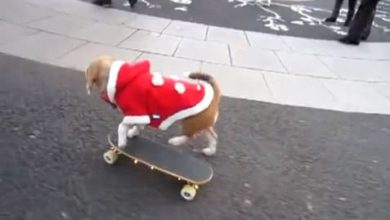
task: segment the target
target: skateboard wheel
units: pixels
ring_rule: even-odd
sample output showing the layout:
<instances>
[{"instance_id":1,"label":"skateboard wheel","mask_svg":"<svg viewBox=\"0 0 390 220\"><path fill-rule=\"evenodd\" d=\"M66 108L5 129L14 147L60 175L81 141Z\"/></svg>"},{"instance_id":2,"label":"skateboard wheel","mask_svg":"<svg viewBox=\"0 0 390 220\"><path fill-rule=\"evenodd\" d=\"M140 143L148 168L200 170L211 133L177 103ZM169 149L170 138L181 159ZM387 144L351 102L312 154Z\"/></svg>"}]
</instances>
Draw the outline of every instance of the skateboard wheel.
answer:
<instances>
[{"instance_id":1,"label":"skateboard wheel","mask_svg":"<svg viewBox=\"0 0 390 220\"><path fill-rule=\"evenodd\" d=\"M194 186L187 184L186 186L185 184L181 191L181 193L180 193L183 198L189 201L194 199L196 194L196 188Z\"/></svg>"},{"instance_id":2,"label":"skateboard wheel","mask_svg":"<svg viewBox=\"0 0 390 220\"><path fill-rule=\"evenodd\" d=\"M115 163L118 157L118 155L115 151L111 150L110 150L106 152L105 152L103 156L104 159L106 163L110 164L111 165Z\"/></svg>"}]
</instances>

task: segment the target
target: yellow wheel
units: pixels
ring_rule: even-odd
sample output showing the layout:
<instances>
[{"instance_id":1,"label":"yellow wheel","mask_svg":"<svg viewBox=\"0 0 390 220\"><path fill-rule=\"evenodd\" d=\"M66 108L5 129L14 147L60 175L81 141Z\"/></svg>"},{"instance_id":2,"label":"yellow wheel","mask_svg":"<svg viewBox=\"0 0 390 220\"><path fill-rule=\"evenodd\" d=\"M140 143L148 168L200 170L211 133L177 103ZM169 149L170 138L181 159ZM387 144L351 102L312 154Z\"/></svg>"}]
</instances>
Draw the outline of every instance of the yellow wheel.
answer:
<instances>
[{"instance_id":1,"label":"yellow wheel","mask_svg":"<svg viewBox=\"0 0 390 220\"><path fill-rule=\"evenodd\" d=\"M187 184L186 186L185 184L180 193L183 198L189 201L194 199L196 194L196 188L194 186Z\"/></svg>"},{"instance_id":2,"label":"yellow wheel","mask_svg":"<svg viewBox=\"0 0 390 220\"><path fill-rule=\"evenodd\" d=\"M111 165L115 163L118 157L117 151L116 153L114 150L108 150L108 151L104 153L103 157L106 163L110 164Z\"/></svg>"}]
</instances>

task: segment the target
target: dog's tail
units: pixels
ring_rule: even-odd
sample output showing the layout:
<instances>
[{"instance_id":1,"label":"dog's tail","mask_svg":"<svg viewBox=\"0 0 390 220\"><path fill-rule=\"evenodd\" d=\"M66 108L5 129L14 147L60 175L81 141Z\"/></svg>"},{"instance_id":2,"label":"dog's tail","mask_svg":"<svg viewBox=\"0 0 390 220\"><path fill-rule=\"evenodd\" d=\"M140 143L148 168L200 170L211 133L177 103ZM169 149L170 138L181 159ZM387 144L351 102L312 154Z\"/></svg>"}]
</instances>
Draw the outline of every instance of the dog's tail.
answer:
<instances>
[{"instance_id":1,"label":"dog's tail","mask_svg":"<svg viewBox=\"0 0 390 220\"><path fill-rule=\"evenodd\" d=\"M198 72L193 72L188 75L189 78L192 79L201 80L206 82L210 84L213 88L214 92L214 96L216 103L219 103L220 101L221 94L221 90L219 85L215 79L210 75L204 73Z\"/></svg>"}]
</instances>

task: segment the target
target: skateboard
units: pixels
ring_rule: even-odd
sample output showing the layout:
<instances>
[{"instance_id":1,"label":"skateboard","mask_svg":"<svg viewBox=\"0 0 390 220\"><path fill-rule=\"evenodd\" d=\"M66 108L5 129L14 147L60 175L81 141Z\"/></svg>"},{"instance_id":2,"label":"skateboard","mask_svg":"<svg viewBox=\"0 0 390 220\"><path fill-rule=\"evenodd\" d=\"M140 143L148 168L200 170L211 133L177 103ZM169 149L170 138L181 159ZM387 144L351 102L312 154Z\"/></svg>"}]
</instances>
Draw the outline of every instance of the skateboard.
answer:
<instances>
[{"instance_id":1,"label":"skateboard","mask_svg":"<svg viewBox=\"0 0 390 220\"><path fill-rule=\"evenodd\" d=\"M211 180L213 176L213 169L209 164L188 154L181 153L162 144L158 143L146 138L137 136L132 138L128 138L127 146L123 149L121 149L115 145L111 139L110 133L107 138L109 145L109 150L104 153L103 157L106 163L113 165L117 160L119 155L123 155L133 160L134 164L142 163L147 166L152 170L157 170L173 177L185 183L180 192L180 194L184 199L189 201L194 199L199 186L205 184Z\"/></svg>"}]
</instances>

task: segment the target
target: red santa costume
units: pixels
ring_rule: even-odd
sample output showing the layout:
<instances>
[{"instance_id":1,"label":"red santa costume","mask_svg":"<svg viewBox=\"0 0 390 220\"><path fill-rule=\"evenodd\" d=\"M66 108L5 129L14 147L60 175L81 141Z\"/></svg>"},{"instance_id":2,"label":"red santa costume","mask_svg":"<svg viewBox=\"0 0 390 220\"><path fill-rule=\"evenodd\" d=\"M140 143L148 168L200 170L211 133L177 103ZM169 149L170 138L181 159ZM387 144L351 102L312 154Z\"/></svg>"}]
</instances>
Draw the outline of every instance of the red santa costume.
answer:
<instances>
[{"instance_id":1,"label":"red santa costume","mask_svg":"<svg viewBox=\"0 0 390 220\"><path fill-rule=\"evenodd\" d=\"M178 79L171 77L164 77L160 74L150 72L150 63L146 60L133 63L127 63L123 61L114 61L110 69L107 87L107 94L102 94L102 98L106 101L116 106L121 110L125 117L123 122L131 124L147 124L153 127L165 130L175 122L182 119L199 113L207 108L210 104L213 98L214 94L213 88L207 82L190 80Z\"/></svg>"}]
</instances>

